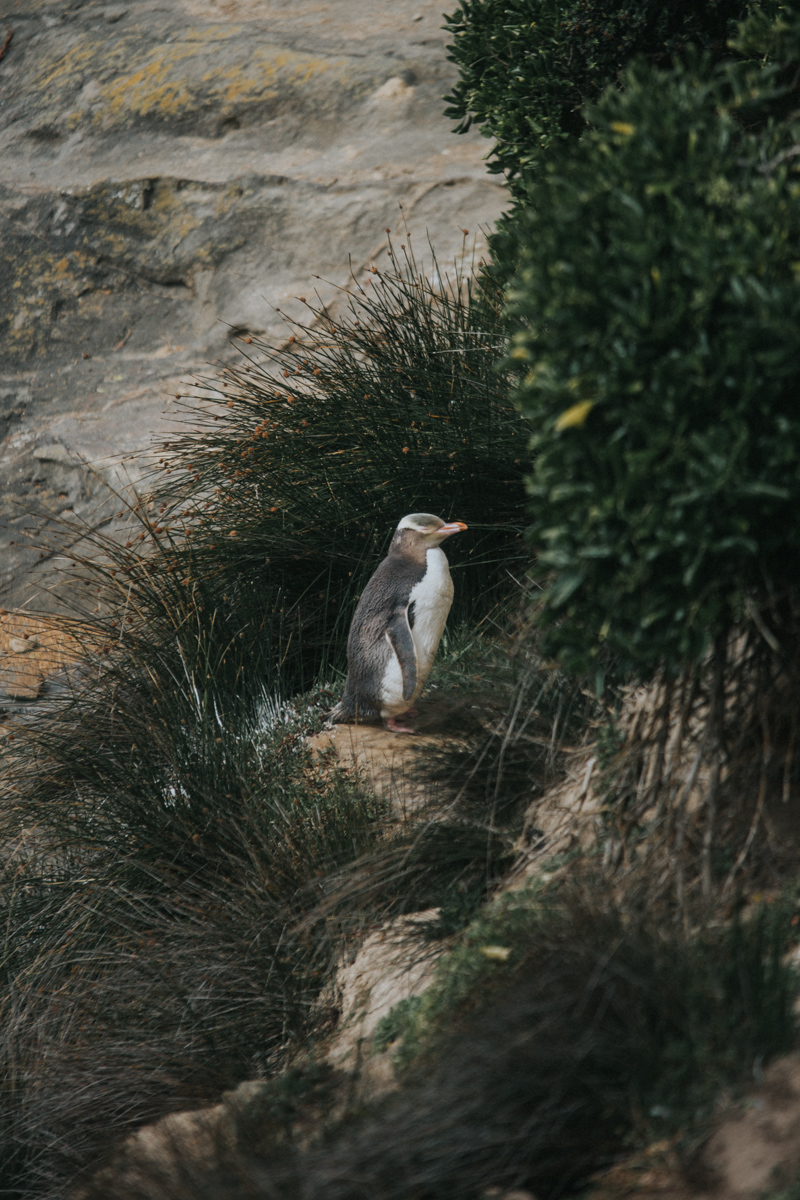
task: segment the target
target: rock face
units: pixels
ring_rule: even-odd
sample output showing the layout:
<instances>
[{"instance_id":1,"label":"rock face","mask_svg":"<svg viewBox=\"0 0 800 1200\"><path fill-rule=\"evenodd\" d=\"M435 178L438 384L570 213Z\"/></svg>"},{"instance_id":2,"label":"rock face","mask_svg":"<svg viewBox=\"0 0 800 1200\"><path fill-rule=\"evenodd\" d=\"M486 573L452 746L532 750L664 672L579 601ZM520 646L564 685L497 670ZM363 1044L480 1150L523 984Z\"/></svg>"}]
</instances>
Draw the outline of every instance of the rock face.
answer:
<instances>
[{"instance_id":1,"label":"rock face","mask_svg":"<svg viewBox=\"0 0 800 1200\"><path fill-rule=\"evenodd\" d=\"M76 631L33 617L0 609L0 740L12 732L11 726L4 723L5 709L3 700L30 701L39 699L44 682L58 676L66 682L66 671L80 660L91 648L75 636Z\"/></svg>"},{"instance_id":2,"label":"rock face","mask_svg":"<svg viewBox=\"0 0 800 1200\"><path fill-rule=\"evenodd\" d=\"M452 83L438 0L146 0L111 6L92 0L6 0L0 23L0 47L12 35L0 64L0 523L0 599L10 606L28 597L32 581L47 584L47 563L14 536L34 504L96 520L109 485L120 487L143 468L129 459L181 418L174 401L198 371L233 354L235 337L257 332L279 339L287 332L280 313L302 314L297 296L317 289L326 303L386 247L386 228L403 233L400 204L419 251L428 233L445 265L464 252L463 226L474 232L497 219L506 194L482 163L486 145L477 135L453 136L440 99Z\"/></svg>"}]
</instances>

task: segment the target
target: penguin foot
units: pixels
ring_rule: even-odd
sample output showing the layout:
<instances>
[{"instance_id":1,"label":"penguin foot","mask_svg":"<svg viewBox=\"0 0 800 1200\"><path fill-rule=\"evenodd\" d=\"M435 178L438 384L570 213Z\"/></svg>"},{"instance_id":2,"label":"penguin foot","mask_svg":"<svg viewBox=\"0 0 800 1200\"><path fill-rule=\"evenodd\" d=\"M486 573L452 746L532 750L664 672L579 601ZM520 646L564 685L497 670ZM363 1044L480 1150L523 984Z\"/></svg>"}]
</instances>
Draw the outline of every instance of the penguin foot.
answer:
<instances>
[{"instance_id":1,"label":"penguin foot","mask_svg":"<svg viewBox=\"0 0 800 1200\"><path fill-rule=\"evenodd\" d=\"M408 726L399 723L399 718L393 717L389 717L386 721L386 727L391 731L397 733L407 733L414 734L416 731ZM400 715L404 717L410 714L410 710L407 712Z\"/></svg>"}]
</instances>

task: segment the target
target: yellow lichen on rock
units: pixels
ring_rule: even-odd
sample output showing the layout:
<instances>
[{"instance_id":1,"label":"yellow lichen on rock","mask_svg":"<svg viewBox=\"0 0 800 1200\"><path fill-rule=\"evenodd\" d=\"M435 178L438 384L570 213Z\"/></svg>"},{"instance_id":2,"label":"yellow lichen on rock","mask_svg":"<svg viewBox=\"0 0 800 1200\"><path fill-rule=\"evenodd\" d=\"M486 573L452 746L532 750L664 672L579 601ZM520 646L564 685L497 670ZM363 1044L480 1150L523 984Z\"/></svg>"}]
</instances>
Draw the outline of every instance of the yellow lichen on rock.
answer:
<instances>
[{"instance_id":1,"label":"yellow lichen on rock","mask_svg":"<svg viewBox=\"0 0 800 1200\"><path fill-rule=\"evenodd\" d=\"M329 73L341 65L331 61L276 48L261 51L247 60L227 66L216 65L195 80L177 70L189 60L205 58L208 53L208 43L199 39L151 51L149 61L127 76L122 76L102 91L103 103L94 120L102 120L110 116L115 119L128 112L144 116L155 112L166 118L194 108L206 95L218 106L246 105L256 100L271 99L279 97L281 84L286 87L307 83L315 76Z\"/></svg>"},{"instance_id":2,"label":"yellow lichen on rock","mask_svg":"<svg viewBox=\"0 0 800 1200\"><path fill-rule=\"evenodd\" d=\"M179 279L190 287L194 267L210 262L218 251L213 229L200 234L185 253L181 248L188 237L206 224L217 225L241 199L240 185L182 184L170 178L122 183L112 181L62 195L61 205L69 231L48 243L32 232L20 243L0 249L0 272L10 281L0 313L3 352L11 360L47 352L56 313L87 319L92 311L99 317L104 297L134 287Z\"/></svg>"},{"instance_id":3,"label":"yellow lichen on rock","mask_svg":"<svg viewBox=\"0 0 800 1200\"><path fill-rule=\"evenodd\" d=\"M111 45L98 41L81 41L55 59L45 59L28 87L39 100L38 126L57 125L69 132L88 126L106 130L134 125L139 120L167 123L213 111L218 116L221 111L281 100L290 92L304 88L317 77L336 75L344 88L351 81L345 59L329 59L274 46L253 48L238 37L242 29L220 26L184 32L177 41L146 46L125 35Z\"/></svg>"},{"instance_id":4,"label":"yellow lichen on rock","mask_svg":"<svg viewBox=\"0 0 800 1200\"><path fill-rule=\"evenodd\" d=\"M78 661L86 649L66 624L45 620L22 613L0 613L0 695L19 700L31 700L37 698L46 677Z\"/></svg>"}]
</instances>

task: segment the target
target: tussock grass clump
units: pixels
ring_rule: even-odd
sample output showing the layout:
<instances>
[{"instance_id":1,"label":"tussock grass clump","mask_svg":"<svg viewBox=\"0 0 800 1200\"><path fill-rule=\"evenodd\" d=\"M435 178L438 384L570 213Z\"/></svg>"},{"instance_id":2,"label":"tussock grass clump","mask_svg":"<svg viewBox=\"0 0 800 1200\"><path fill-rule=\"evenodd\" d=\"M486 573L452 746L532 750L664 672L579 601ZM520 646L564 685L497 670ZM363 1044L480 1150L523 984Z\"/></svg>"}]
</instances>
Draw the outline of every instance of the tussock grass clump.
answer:
<instances>
[{"instance_id":1,"label":"tussock grass clump","mask_svg":"<svg viewBox=\"0 0 800 1200\"><path fill-rule=\"evenodd\" d=\"M287 687L308 686L319 671L343 666L346 637L357 596L384 553L399 518L410 511L428 511L465 520L471 529L463 545L450 548L457 589L451 621L484 615L516 560L525 560L520 545L528 435L525 423L509 403L507 379L496 370L503 344L500 322L501 297L482 291L459 269L448 283L434 258L425 270L406 242L399 252L392 247L387 267L356 280L339 316L308 300L306 323L290 322L291 336L279 348L247 339L242 362L205 386L208 403L190 405L184 432L165 445L163 462L169 474L157 480L168 513L191 515L192 542L182 550L194 573L226 593L235 590L237 613L257 627L266 611L282 618L280 665Z\"/></svg>"},{"instance_id":2,"label":"tussock grass clump","mask_svg":"<svg viewBox=\"0 0 800 1200\"><path fill-rule=\"evenodd\" d=\"M440 966L438 979L424 997L384 1024L383 1035L405 1030L403 1088L368 1113L328 1128L324 1139L303 1149L249 1157L242 1146L226 1162L228 1186L212 1193L219 1197L301 1197L305 1200L433 1200L444 1195L475 1200L491 1188L526 1188L546 1200L573 1193L633 1145L680 1130L686 1152L697 1146L720 1088L742 1085L766 1058L792 1044L795 979L782 960L791 933L792 902L763 908L747 922L699 926L688 933L649 904L645 887L616 903L603 877L584 874L558 886L510 895L483 912ZM164 1183L150 1191L122 1190L120 1200L147 1195L162 1200L211 1195L199 1178L193 1191Z\"/></svg>"},{"instance_id":3,"label":"tussock grass clump","mask_svg":"<svg viewBox=\"0 0 800 1200\"><path fill-rule=\"evenodd\" d=\"M404 1095L387 1105L380 1123L367 1128L311 1171L319 1182L305 1194L329 1198L369 1194L382 1197L478 1196L486 1186L527 1187L541 1197L555 1196L578 1185L620 1153L624 1142L684 1129L688 1141L710 1114L720 1087L751 1079L754 1064L791 1044L793 979L781 960L790 932L791 909L762 913L748 924L705 928L686 936L674 925L665 927L653 911L620 909L595 885L569 885L547 897L512 896L481 917L442 967L439 980L424 998L403 1048L417 1051ZM358 1191L367 1173L371 1172L369 1193Z\"/></svg>"},{"instance_id":4,"label":"tussock grass clump","mask_svg":"<svg viewBox=\"0 0 800 1200\"><path fill-rule=\"evenodd\" d=\"M346 932L385 910L367 897L345 908L322 907L343 869L398 832L381 805L332 759L312 758L305 741L334 697L319 684L320 672L340 667L352 605L401 515L419 507L461 516L475 528L456 568L460 616L490 610L518 544L526 432L495 369L500 338L496 298L476 294L462 275L442 285L434 265L427 276L408 249L357 287L343 318L309 306L310 319L277 351L266 347L234 369L165 450L164 470L128 508L130 532L124 545L96 529L65 524L58 550L73 561L69 595L87 659L58 685L47 713L7 738L0 827L3 921L0 1054L8 1084L3 1090L4 1176L14 1196L56 1197L94 1165L110 1138L165 1113L211 1101L242 1079L272 1075L327 1022L318 998ZM279 698L314 685L314 694L289 706Z\"/></svg>"},{"instance_id":5,"label":"tussock grass clump","mask_svg":"<svg viewBox=\"0 0 800 1200\"><path fill-rule=\"evenodd\" d=\"M508 825L515 822L530 803L558 778L564 763L564 754L592 735L592 721L603 709L594 696L582 689L580 681L570 677L541 656L537 631L529 625L524 605L508 622L509 632L502 637L485 636L480 649L464 662L457 658L452 667L445 663L431 678L453 680L456 693L463 673L465 694L480 701L480 734L474 738L449 740L425 756L425 774L460 811Z\"/></svg>"},{"instance_id":6,"label":"tussock grass clump","mask_svg":"<svg viewBox=\"0 0 800 1200\"><path fill-rule=\"evenodd\" d=\"M117 1135L170 1111L212 1102L244 1078L264 1077L279 1068L327 1019L314 1005L338 952L340 931L318 922L295 929L320 895L320 878L362 853L379 833L383 807L333 762L311 756L304 735L313 724L300 711L265 697L261 704L177 677L153 649L138 671L119 675L112 668L49 723L18 734L0 824L3 845L0 1052L3 1078L4 1174L12 1196L59 1196Z\"/></svg>"},{"instance_id":7,"label":"tussock grass clump","mask_svg":"<svg viewBox=\"0 0 800 1200\"><path fill-rule=\"evenodd\" d=\"M438 939L460 931L507 872L521 861L552 853L549 838L536 828L532 806L563 773L567 755L592 736L591 721L601 707L575 683L540 657L536 634L509 601L477 637L471 627L457 627L449 636L428 685L443 695L437 741L427 742L417 753L411 743L403 765L404 779L415 796L407 812L387 812L386 833L365 855L328 880L322 912L357 910L364 906L384 920L432 908L439 913L423 926L425 938Z\"/></svg>"},{"instance_id":8,"label":"tussock grass clump","mask_svg":"<svg viewBox=\"0 0 800 1200\"><path fill-rule=\"evenodd\" d=\"M606 819L602 836L606 864L624 874L634 865L648 863L654 889L670 898L685 915L698 901L728 914L741 894L783 886L795 878L800 837L800 770L796 750L798 732L797 683L800 667L796 653L797 605L785 598L727 637L718 639L712 654L699 664L687 664L676 679L663 671L646 687L621 690L617 710L600 738L600 767L594 784Z\"/></svg>"}]
</instances>

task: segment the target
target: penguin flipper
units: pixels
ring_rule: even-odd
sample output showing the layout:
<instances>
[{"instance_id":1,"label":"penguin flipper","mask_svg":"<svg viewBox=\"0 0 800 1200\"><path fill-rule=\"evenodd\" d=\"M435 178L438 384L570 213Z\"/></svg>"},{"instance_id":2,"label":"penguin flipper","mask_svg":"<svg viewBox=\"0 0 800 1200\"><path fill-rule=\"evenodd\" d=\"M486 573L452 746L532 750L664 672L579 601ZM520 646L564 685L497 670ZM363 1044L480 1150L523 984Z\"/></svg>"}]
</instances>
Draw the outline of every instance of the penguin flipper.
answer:
<instances>
[{"instance_id":1,"label":"penguin flipper","mask_svg":"<svg viewBox=\"0 0 800 1200\"><path fill-rule=\"evenodd\" d=\"M388 624L387 631L387 637L394 651L401 669L403 688L403 700L411 700L417 685L417 664L416 649L406 609L398 609L393 614Z\"/></svg>"}]
</instances>

